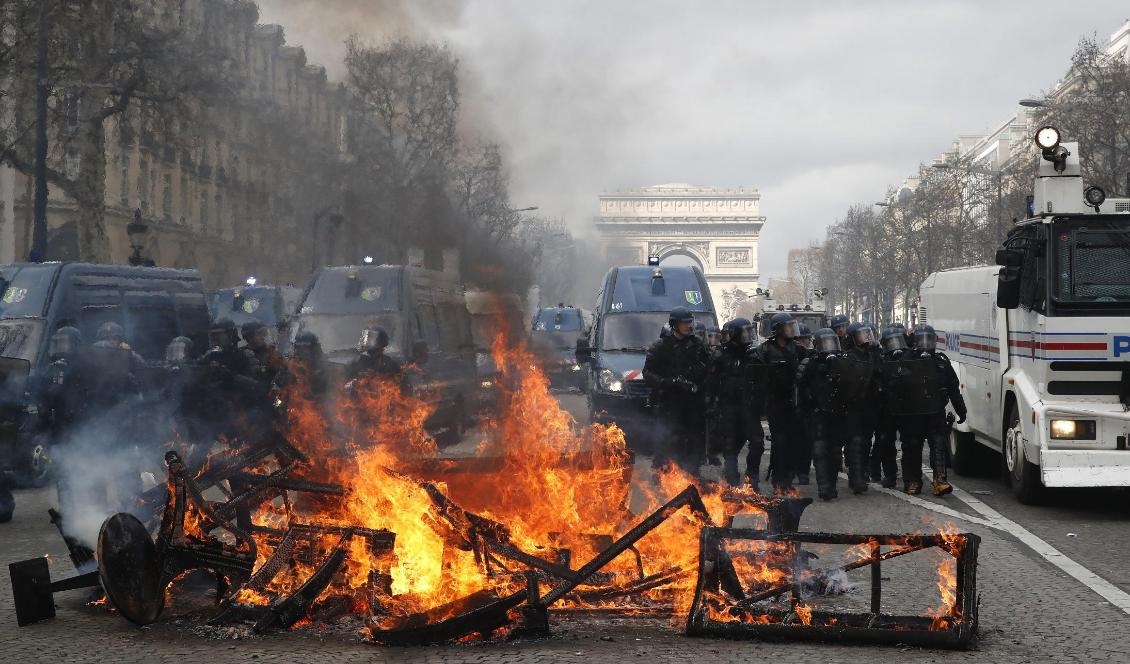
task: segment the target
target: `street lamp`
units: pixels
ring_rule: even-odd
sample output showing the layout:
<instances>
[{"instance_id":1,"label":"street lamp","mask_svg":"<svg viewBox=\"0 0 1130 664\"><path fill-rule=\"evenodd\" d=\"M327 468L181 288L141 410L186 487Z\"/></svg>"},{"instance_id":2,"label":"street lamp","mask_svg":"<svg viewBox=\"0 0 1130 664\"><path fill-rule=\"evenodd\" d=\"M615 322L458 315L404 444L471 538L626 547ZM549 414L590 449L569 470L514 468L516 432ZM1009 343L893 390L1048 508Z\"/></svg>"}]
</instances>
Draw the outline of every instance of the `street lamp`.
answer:
<instances>
[{"instance_id":1,"label":"street lamp","mask_svg":"<svg viewBox=\"0 0 1130 664\"><path fill-rule=\"evenodd\" d=\"M1032 108L1045 108L1049 106L1045 100L1027 98L1019 100L1018 104L1023 107Z\"/></svg>"},{"instance_id":2,"label":"street lamp","mask_svg":"<svg viewBox=\"0 0 1130 664\"><path fill-rule=\"evenodd\" d=\"M129 257L128 261L131 266L154 266L155 262L152 259L144 258L142 254L144 239L148 232L148 226L142 219L142 212L140 208L134 210L133 220L127 226L126 230L132 252Z\"/></svg>"}]
</instances>

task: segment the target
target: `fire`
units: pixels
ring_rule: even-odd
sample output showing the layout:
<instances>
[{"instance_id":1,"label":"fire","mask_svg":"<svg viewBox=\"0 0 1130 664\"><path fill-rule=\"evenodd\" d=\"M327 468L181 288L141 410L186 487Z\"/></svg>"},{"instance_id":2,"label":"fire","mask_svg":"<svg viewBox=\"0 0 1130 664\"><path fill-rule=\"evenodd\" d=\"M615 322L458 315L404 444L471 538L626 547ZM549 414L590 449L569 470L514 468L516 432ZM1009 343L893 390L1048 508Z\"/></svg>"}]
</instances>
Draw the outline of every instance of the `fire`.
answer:
<instances>
[{"instance_id":1,"label":"fire","mask_svg":"<svg viewBox=\"0 0 1130 664\"><path fill-rule=\"evenodd\" d=\"M957 526L949 522L939 530L944 542L942 558L937 569L937 586L940 596L940 605L931 613L933 619L932 629L944 629L949 626L948 620L958 615L958 609L956 605L957 583L957 558L962 552L964 545L964 540L958 536Z\"/></svg>"},{"instance_id":2,"label":"fire","mask_svg":"<svg viewBox=\"0 0 1130 664\"><path fill-rule=\"evenodd\" d=\"M795 611L802 624L806 626L810 626L812 621L812 606L801 603L795 607Z\"/></svg>"}]
</instances>

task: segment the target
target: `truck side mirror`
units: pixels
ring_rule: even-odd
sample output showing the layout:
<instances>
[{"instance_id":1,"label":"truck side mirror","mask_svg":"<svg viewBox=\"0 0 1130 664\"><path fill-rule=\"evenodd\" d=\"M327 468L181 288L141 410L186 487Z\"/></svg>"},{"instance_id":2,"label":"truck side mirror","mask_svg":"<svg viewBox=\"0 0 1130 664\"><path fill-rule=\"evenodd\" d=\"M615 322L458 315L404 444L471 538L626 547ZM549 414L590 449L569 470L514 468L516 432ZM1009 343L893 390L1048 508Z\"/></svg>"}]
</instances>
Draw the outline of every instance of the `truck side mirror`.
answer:
<instances>
[{"instance_id":1,"label":"truck side mirror","mask_svg":"<svg viewBox=\"0 0 1130 664\"><path fill-rule=\"evenodd\" d=\"M997 306L1002 309L1015 309L1019 306L1020 300L1020 268L1015 266L1007 266L1002 267L998 275L997 298Z\"/></svg>"},{"instance_id":2,"label":"truck side mirror","mask_svg":"<svg viewBox=\"0 0 1130 664\"><path fill-rule=\"evenodd\" d=\"M1023 257L1022 253L1013 249L997 249L995 256L995 264L1008 267L1017 267L1021 266Z\"/></svg>"},{"instance_id":3,"label":"truck side mirror","mask_svg":"<svg viewBox=\"0 0 1130 664\"><path fill-rule=\"evenodd\" d=\"M427 342L422 340L414 343L412 347L412 361L418 365L423 365L427 363L429 354Z\"/></svg>"},{"instance_id":4,"label":"truck side mirror","mask_svg":"<svg viewBox=\"0 0 1130 664\"><path fill-rule=\"evenodd\" d=\"M575 358L578 364L586 364L592 361L592 350L587 338L578 338L576 343Z\"/></svg>"}]
</instances>

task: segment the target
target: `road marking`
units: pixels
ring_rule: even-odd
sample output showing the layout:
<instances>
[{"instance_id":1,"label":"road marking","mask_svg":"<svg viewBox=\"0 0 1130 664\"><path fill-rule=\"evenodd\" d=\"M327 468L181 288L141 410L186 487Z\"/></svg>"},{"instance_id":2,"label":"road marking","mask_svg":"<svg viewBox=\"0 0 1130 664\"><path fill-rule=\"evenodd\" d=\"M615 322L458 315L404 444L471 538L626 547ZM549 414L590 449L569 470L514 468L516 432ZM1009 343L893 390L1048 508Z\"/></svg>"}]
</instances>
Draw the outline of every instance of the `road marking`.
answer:
<instances>
[{"instance_id":1,"label":"road marking","mask_svg":"<svg viewBox=\"0 0 1130 664\"><path fill-rule=\"evenodd\" d=\"M995 527L990 521L958 511L946 506L942 505L914 496L909 495L903 492L874 485L869 485L868 491L877 491L900 499L920 507L951 517L987 527ZM840 472L839 476L845 480L849 479L846 474Z\"/></svg>"},{"instance_id":2,"label":"road marking","mask_svg":"<svg viewBox=\"0 0 1130 664\"><path fill-rule=\"evenodd\" d=\"M912 496L886 489L879 490L929 510L975 522L1012 535L1046 560L1102 597L1124 613L1130 614L1130 595L1064 554L1049 543L972 495L955 485L953 495L981 515L983 519L966 516L950 508ZM930 468L924 467L922 472L932 480L933 476Z\"/></svg>"}]
</instances>

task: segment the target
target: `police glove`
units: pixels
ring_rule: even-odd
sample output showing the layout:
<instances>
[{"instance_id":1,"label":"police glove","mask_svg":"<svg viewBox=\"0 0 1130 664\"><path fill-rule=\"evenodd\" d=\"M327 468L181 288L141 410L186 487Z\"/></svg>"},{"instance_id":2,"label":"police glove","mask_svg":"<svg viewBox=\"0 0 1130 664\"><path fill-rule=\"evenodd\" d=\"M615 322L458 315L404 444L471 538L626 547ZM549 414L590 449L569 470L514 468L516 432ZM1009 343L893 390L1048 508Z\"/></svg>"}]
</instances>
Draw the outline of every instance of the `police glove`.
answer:
<instances>
[{"instance_id":1,"label":"police glove","mask_svg":"<svg viewBox=\"0 0 1130 664\"><path fill-rule=\"evenodd\" d=\"M967 418L967 412L964 410L958 413L958 418L956 421L959 425L965 422Z\"/></svg>"}]
</instances>

